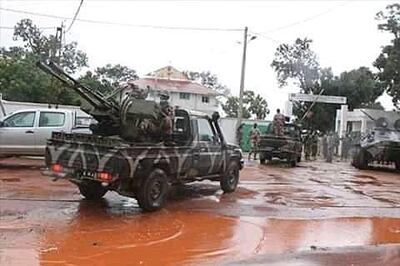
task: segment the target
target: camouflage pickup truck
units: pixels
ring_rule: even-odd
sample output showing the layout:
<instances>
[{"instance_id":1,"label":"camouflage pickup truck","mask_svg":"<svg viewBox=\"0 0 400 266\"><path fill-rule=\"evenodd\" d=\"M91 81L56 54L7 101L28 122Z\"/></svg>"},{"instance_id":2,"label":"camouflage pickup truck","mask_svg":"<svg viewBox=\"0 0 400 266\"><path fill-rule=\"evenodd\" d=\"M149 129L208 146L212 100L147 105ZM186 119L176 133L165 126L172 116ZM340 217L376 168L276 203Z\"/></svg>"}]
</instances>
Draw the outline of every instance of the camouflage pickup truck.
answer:
<instances>
[{"instance_id":1,"label":"camouflage pickup truck","mask_svg":"<svg viewBox=\"0 0 400 266\"><path fill-rule=\"evenodd\" d=\"M102 198L109 189L125 196L136 198L141 208L146 211L153 211L161 208L165 202L171 185L203 180L219 181L223 192L232 192L236 189L239 179L239 171L243 166L242 152L237 146L226 143L218 123L218 116L210 117L204 114L180 109L176 109L175 113L172 139L168 142L152 143L132 143L117 137L86 134L70 134L59 132L53 132L52 138L48 140L45 157L46 167L42 173L57 179L62 178L67 179L78 186L81 193L85 198L94 200Z\"/></svg>"},{"instance_id":2,"label":"camouflage pickup truck","mask_svg":"<svg viewBox=\"0 0 400 266\"><path fill-rule=\"evenodd\" d=\"M301 159L302 148L301 133L300 129L297 125L289 123L284 124L284 136L279 136L274 133L273 124L271 124L268 126L266 134L261 135L259 145L260 163L264 164L266 160L270 160L274 158L284 159L291 164L294 168Z\"/></svg>"}]
</instances>

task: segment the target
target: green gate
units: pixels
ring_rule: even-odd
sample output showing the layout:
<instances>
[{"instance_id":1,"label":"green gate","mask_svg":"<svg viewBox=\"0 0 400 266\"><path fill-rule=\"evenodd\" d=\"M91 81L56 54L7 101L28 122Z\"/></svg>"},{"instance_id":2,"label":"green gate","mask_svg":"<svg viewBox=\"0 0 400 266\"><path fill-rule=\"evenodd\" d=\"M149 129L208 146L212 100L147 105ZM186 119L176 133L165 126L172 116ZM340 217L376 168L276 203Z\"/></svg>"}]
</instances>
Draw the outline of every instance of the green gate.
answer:
<instances>
[{"instance_id":1,"label":"green gate","mask_svg":"<svg viewBox=\"0 0 400 266\"><path fill-rule=\"evenodd\" d=\"M266 133L267 128L270 123L269 121L243 121L239 134L240 144L241 149L245 152L249 152L251 148L250 141L250 135L249 137L250 132L253 127L254 123L257 123L259 129L262 135Z\"/></svg>"}]
</instances>

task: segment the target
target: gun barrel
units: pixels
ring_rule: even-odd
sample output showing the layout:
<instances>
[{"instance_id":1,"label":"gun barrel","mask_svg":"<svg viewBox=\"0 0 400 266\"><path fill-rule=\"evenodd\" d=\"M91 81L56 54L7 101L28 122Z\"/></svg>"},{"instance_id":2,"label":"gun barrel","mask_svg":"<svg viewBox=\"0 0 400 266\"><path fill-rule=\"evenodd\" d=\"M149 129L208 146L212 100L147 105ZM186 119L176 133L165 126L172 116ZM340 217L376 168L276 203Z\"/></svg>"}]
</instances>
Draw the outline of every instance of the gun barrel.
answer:
<instances>
[{"instance_id":1,"label":"gun barrel","mask_svg":"<svg viewBox=\"0 0 400 266\"><path fill-rule=\"evenodd\" d=\"M69 87L73 89L92 106L98 109L108 109L112 111L119 112L119 107L111 101L107 99L104 95L99 92L92 89L82 84L76 80L68 74L57 65L53 62L50 61L48 64L38 61L37 66L45 72L55 77L64 84Z\"/></svg>"}]
</instances>

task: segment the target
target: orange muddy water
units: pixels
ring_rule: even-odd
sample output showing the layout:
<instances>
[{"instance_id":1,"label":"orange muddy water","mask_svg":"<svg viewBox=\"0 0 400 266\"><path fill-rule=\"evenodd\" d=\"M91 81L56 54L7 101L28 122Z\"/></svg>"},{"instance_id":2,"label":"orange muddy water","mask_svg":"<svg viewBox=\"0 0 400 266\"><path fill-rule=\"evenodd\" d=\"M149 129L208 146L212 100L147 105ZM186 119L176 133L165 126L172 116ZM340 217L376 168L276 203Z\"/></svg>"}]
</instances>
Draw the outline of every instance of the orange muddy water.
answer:
<instances>
[{"instance_id":1,"label":"orange muddy water","mask_svg":"<svg viewBox=\"0 0 400 266\"><path fill-rule=\"evenodd\" d=\"M0 265L192 265L205 264L256 263L263 264L263 256L274 259L274 263L302 265L335 265L357 263L372 265L376 263L387 265L400 265L400 173L381 169L365 171L356 170L346 163L327 164L322 162L301 163L298 168L289 168L284 165L276 164L261 166L254 162L247 162L246 167L241 173L241 180L238 190L231 194L222 194L216 182L197 183L174 188L165 209L154 213L142 213L134 200L109 192L101 202L83 201L75 186L65 181L53 182L39 174L40 160L0 160ZM305 255L308 259L302 264L295 260Z\"/></svg>"}]
</instances>

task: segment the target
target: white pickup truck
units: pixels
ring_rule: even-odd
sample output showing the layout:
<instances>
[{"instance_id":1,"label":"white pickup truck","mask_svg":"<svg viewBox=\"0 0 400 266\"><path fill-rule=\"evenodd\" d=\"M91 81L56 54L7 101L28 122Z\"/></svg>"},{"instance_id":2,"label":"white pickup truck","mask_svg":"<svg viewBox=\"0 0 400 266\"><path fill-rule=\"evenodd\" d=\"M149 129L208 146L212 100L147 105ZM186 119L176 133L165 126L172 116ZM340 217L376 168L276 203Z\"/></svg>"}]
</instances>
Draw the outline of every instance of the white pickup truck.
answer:
<instances>
[{"instance_id":1,"label":"white pickup truck","mask_svg":"<svg viewBox=\"0 0 400 266\"><path fill-rule=\"evenodd\" d=\"M42 109L29 109L17 111L5 117L0 123L0 157L17 156L23 155L38 156L44 155L47 139L51 137L51 133L54 131L69 133L90 133L89 124L93 121L89 116L85 117L81 117L77 116L77 110L40 108Z\"/></svg>"}]
</instances>

